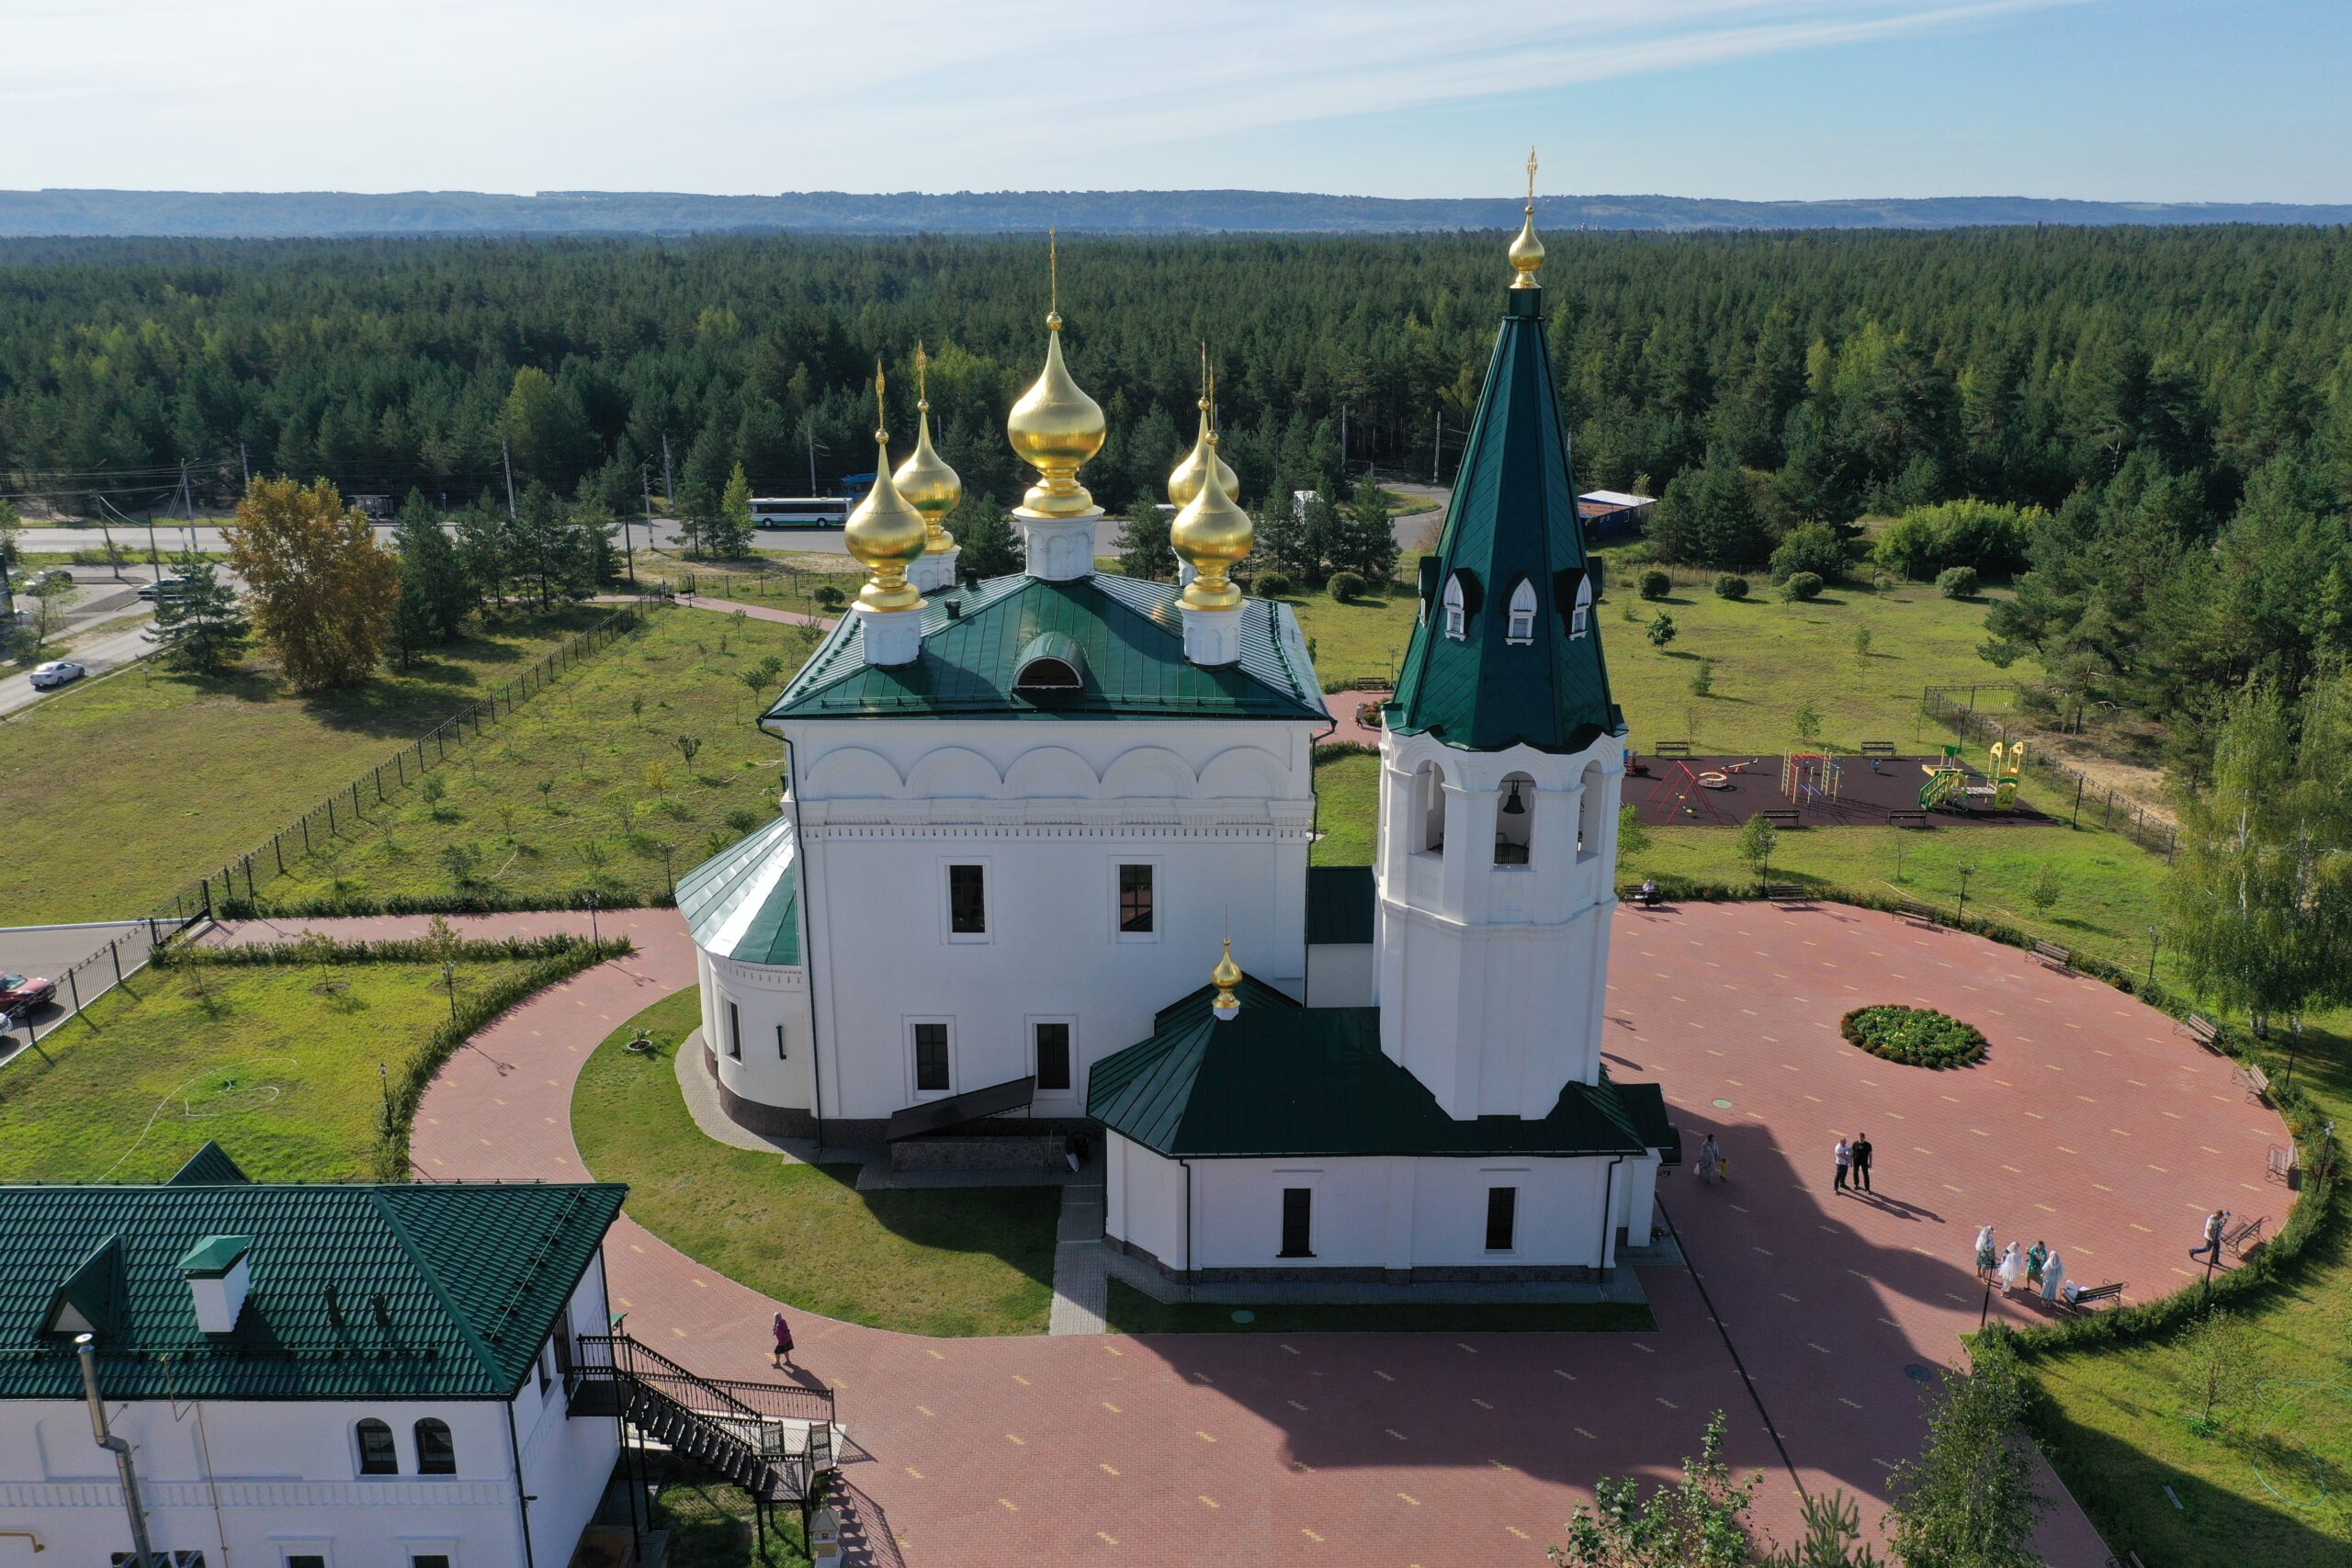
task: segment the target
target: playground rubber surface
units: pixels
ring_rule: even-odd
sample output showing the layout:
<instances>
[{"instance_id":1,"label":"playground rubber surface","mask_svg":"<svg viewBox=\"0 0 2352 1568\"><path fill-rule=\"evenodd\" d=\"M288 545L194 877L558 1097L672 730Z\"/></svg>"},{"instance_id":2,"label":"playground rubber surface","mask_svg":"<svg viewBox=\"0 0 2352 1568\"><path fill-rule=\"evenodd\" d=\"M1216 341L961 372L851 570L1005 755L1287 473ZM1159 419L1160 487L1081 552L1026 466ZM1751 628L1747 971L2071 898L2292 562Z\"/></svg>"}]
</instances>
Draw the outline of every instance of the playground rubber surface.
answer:
<instances>
[{"instance_id":1,"label":"playground rubber surface","mask_svg":"<svg viewBox=\"0 0 2352 1568\"><path fill-rule=\"evenodd\" d=\"M1648 826L1737 826L1766 811L1798 810L1803 827L1885 826L1895 812L1917 812L1921 787L1944 759L1938 756L1838 757L1837 797L1806 796L1802 806L1793 805L1782 788L1784 757L1779 754L1670 758L1637 753L1634 761L1647 773L1625 779L1623 799L1635 807L1638 819ZM2049 826L2056 820L2021 803L2013 810L1939 808L1926 814L1929 826ZM1697 777L1713 772L1723 773L1724 788L1699 786ZM1980 770L1972 769L1971 783L1984 784Z\"/></svg>"}]
</instances>

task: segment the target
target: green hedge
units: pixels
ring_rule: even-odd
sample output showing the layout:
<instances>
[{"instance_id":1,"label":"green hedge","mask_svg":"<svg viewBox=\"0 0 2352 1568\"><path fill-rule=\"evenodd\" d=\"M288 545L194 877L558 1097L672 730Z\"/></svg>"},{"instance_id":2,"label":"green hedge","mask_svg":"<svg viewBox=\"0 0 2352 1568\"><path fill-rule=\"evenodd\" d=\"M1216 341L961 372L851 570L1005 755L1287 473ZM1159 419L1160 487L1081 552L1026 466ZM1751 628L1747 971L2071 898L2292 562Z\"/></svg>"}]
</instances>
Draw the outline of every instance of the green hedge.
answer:
<instances>
[{"instance_id":1,"label":"green hedge","mask_svg":"<svg viewBox=\"0 0 2352 1568\"><path fill-rule=\"evenodd\" d=\"M1874 1055L1894 1062L1939 1069L1973 1064L1982 1059L1987 1048L1985 1038L1976 1028L1940 1011L1897 1005L1878 1005L1849 1010L1840 1021L1840 1032L1849 1043Z\"/></svg>"},{"instance_id":2,"label":"green hedge","mask_svg":"<svg viewBox=\"0 0 2352 1568\"><path fill-rule=\"evenodd\" d=\"M592 951L596 961L630 954L635 946L624 937L592 942L586 936L558 933L531 938L459 939L445 947L426 939L354 941L331 940L321 946L307 946L300 941L232 945L167 944L155 950L151 961L155 967L167 969L198 964L214 966L299 965L311 963L358 964L395 962L426 964L527 961L565 957L583 949Z\"/></svg>"},{"instance_id":3,"label":"green hedge","mask_svg":"<svg viewBox=\"0 0 2352 1568\"><path fill-rule=\"evenodd\" d=\"M643 899L628 895L616 896L608 890L580 888L553 899L543 894L507 895L478 890L466 893L326 896L288 901L234 898L217 901L214 916L221 920L325 919L427 914L481 914L571 909L586 912L593 894L596 909L673 907L673 896L662 892Z\"/></svg>"}]
</instances>

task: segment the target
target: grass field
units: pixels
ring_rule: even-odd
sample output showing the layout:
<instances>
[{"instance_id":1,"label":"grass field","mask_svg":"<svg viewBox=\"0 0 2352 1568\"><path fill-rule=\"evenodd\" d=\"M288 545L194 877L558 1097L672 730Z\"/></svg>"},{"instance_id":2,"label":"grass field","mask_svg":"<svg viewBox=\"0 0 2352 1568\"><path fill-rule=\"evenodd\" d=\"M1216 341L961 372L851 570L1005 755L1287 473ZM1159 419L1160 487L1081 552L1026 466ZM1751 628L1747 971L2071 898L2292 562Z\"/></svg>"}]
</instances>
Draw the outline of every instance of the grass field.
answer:
<instances>
[{"instance_id":1,"label":"grass field","mask_svg":"<svg viewBox=\"0 0 2352 1568\"><path fill-rule=\"evenodd\" d=\"M718 1145L699 1131L679 1095L672 1053L699 1021L697 994L690 989L652 1006L609 1034L583 1067L573 1100L572 1129L586 1164L598 1179L629 1183L628 1212L641 1224L701 1263L768 1295L825 1316L906 1332L947 1337L1038 1334L1046 1330L1059 1191L1054 1188L914 1190L861 1193L854 1188L856 1167L789 1165L775 1155ZM632 1055L621 1048L641 1024L663 1048L657 1055Z\"/></svg>"},{"instance_id":2,"label":"grass field","mask_svg":"<svg viewBox=\"0 0 2352 1568\"><path fill-rule=\"evenodd\" d=\"M755 728L757 716L807 656L812 635L803 628L689 609L653 612L645 628L588 660L440 767L306 858L288 855L288 875L259 889L265 907L286 908L336 899L476 892L505 902L560 906L592 887L608 903L643 903L667 892L668 879L776 813L782 747ZM698 742L691 763L679 742L682 735Z\"/></svg>"},{"instance_id":3,"label":"grass field","mask_svg":"<svg viewBox=\"0 0 2352 1568\"><path fill-rule=\"evenodd\" d=\"M0 1072L0 1180L162 1180L211 1138L255 1179L273 1180L375 1180L384 1102L382 1063L396 1086L449 1007L437 964L355 962L332 967L194 964L135 976ZM459 998L521 976L528 964L503 960L458 964Z\"/></svg>"},{"instance_id":4,"label":"grass field","mask_svg":"<svg viewBox=\"0 0 2352 1568\"><path fill-rule=\"evenodd\" d=\"M390 752L514 676L573 634L611 612L591 606L537 620L516 620L437 650L407 671L390 671L360 688L308 697L290 693L258 657L243 671L211 679L171 674L143 663L75 687L0 721L0 817L26 836L25 851L0 863L0 909L10 925L139 916L184 884L212 870Z\"/></svg>"}]
</instances>

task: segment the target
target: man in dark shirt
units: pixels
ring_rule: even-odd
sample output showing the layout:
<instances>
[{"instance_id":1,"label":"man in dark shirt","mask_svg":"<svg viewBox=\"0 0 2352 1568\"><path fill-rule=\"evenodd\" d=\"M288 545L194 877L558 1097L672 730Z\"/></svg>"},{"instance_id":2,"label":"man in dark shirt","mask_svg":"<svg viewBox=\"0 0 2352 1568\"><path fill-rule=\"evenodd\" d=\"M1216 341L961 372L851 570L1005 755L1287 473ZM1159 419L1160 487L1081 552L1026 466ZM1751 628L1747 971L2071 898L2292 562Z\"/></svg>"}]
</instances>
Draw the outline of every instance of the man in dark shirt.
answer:
<instances>
[{"instance_id":1,"label":"man in dark shirt","mask_svg":"<svg viewBox=\"0 0 2352 1568\"><path fill-rule=\"evenodd\" d=\"M1866 1134L1859 1134L1850 1146L1851 1163L1851 1179L1856 1190L1862 1192L1871 1192L1871 1167L1872 1146Z\"/></svg>"}]
</instances>

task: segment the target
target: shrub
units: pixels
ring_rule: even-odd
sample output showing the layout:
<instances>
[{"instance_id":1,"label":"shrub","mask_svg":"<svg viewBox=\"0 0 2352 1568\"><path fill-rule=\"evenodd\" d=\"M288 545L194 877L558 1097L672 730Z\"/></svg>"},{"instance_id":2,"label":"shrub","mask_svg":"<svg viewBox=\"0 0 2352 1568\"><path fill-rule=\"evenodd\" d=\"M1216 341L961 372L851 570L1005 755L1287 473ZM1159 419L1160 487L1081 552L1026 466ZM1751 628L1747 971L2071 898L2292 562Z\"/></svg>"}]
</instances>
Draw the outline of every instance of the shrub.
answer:
<instances>
[{"instance_id":1,"label":"shrub","mask_svg":"<svg viewBox=\"0 0 2352 1568\"><path fill-rule=\"evenodd\" d=\"M1945 569L1936 577L1936 587L1940 596L1952 600L1963 600L1974 596L1979 585L1979 573L1973 566L1956 565Z\"/></svg>"},{"instance_id":2,"label":"shrub","mask_svg":"<svg viewBox=\"0 0 2352 1568\"><path fill-rule=\"evenodd\" d=\"M1692 694L1702 697L1710 695L1713 690L1714 661L1711 659L1702 659L1690 679L1690 689Z\"/></svg>"},{"instance_id":3,"label":"shrub","mask_svg":"<svg viewBox=\"0 0 2352 1568\"><path fill-rule=\"evenodd\" d=\"M1713 585L1713 592L1720 598L1729 601L1741 601L1749 597L1750 584L1747 579L1736 574L1725 573L1716 577Z\"/></svg>"},{"instance_id":4,"label":"shrub","mask_svg":"<svg viewBox=\"0 0 2352 1568\"><path fill-rule=\"evenodd\" d=\"M1973 1026L1937 1010L1887 1005L1858 1009L1845 1014L1840 1022L1841 1034L1850 1043L1873 1055L1897 1063L1939 1068L1970 1065L1983 1058L1987 1048L1984 1035Z\"/></svg>"},{"instance_id":5,"label":"shrub","mask_svg":"<svg viewBox=\"0 0 2352 1568\"><path fill-rule=\"evenodd\" d=\"M1663 649L1678 636L1679 627L1670 615L1661 612L1654 617L1645 629L1645 634L1651 645Z\"/></svg>"},{"instance_id":6,"label":"shrub","mask_svg":"<svg viewBox=\"0 0 2352 1568\"><path fill-rule=\"evenodd\" d=\"M1642 598L1654 601L1665 599L1672 589L1672 581L1668 573L1662 570L1653 569L1643 571L1638 581L1638 591Z\"/></svg>"},{"instance_id":7,"label":"shrub","mask_svg":"<svg viewBox=\"0 0 2352 1568\"><path fill-rule=\"evenodd\" d=\"M1825 585L1822 576L1810 571L1800 571L1792 574L1780 584L1780 592L1783 600L1790 602L1809 601L1818 596Z\"/></svg>"},{"instance_id":8,"label":"shrub","mask_svg":"<svg viewBox=\"0 0 2352 1568\"><path fill-rule=\"evenodd\" d=\"M1278 571L1266 571L1258 574L1253 585L1261 596L1277 597L1287 595L1292 592L1292 582L1286 575Z\"/></svg>"},{"instance_id":9,"label":"shrub","mask_svg":"<svg viewBox=\"0 0 2352 1568\"><path fill-rule=\"evenodd\" d=\"M1872 553L1877 564L1909 580L1928 579L1948 567L1966 565L1981 572L2004 573L2022 568L2032 533L2047 515L2038 508L2021 508L1973 500L1911 507L1878 536Z\"/></svg>"},{"instance_id":10,"label":"shrub","mask_svg":"<svg viewBox=\"0 0 2352 1568\"><path fill-rule=\"evenodd\" d=\"M1333 600L1343 604L1351 603L1364 593L1366 586L1364 579L1353 571L1340 571L1333 573L1327 585L1329 593Z\"/></svg>"},{"instance_id":11,"label":"shrub","mask_svg":"<svg viewBox=\"0 0 2352 1568\"><path fill-rule=\"evenodd\" d=\"M846 602L846 595L840 587L831 584L825 584L817 588L814 594L815 602L821 607L830 611L837 611L842 608Z\"/></svg>"},{"instance_id":12,"label":"shrub","mask_svg":"<svg viewBox=\"0 0 2352 1568\"><path fill-rule=\"evenodd\" d=\"M1814 522L1792 529L1773 550L1770 558L1770 572L1776 582L1800 572L1811 572L1829 581L1843 576L1849 560L1845 540L1834 525Z\"/></svg>"}]
</instances>

